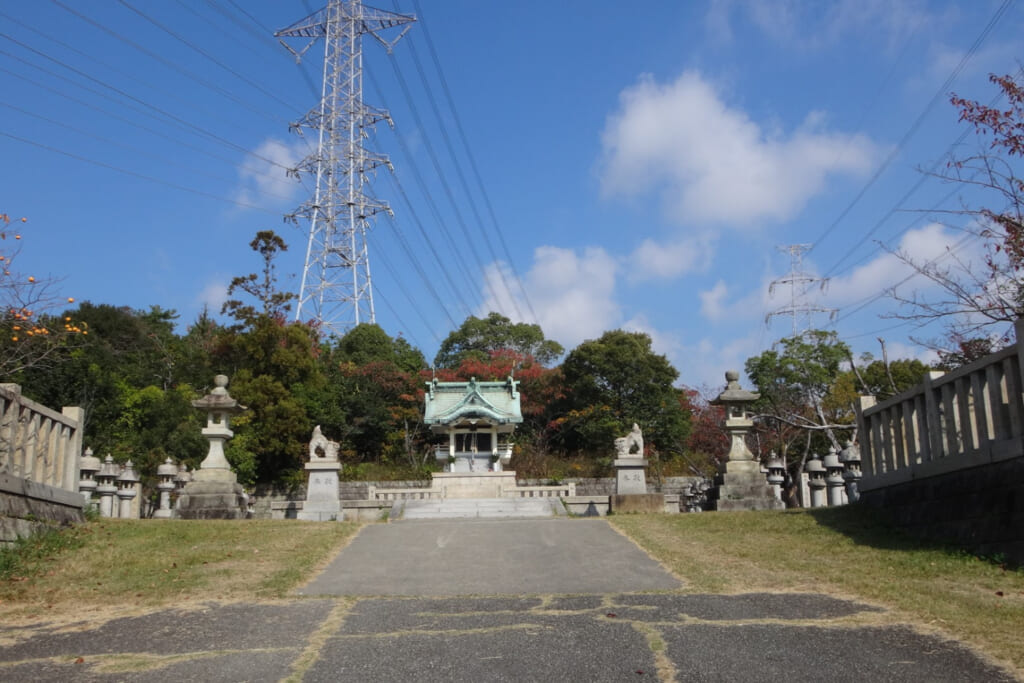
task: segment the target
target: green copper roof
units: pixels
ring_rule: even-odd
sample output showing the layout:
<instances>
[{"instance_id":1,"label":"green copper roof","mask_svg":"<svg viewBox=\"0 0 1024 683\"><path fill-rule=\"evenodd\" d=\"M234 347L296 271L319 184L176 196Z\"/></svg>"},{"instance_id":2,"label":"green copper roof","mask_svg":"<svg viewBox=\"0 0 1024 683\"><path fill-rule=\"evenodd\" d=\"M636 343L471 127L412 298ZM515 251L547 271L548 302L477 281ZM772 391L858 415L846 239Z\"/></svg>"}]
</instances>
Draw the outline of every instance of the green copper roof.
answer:
<instances>
[{"instance_id":1,"label":"green copper roof","mask_svg":"<svg viewBox=\"0 0 1024 683\"><path fill-rule=\"evenodd\" d=\"M476 420L494 425L517 424L522 422L520 395L517 388L518 383L510 377L502 382L478 382L474 378L467 382L439 382L435 380L427 384L424 419L426 425L447 425L463 421Z\"/></svg>"}]
</instances>

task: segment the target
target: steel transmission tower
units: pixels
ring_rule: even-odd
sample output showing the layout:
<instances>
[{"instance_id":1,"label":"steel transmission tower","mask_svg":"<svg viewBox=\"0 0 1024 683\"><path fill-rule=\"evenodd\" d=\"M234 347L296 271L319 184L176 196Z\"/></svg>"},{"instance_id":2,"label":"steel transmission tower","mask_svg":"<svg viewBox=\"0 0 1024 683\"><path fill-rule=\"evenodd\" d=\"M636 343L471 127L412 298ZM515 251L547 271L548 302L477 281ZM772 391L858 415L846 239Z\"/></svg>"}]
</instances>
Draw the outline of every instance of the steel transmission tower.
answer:
<instances>
[{"instance_id":1,"label":"steel transmission tower","mask_svg":"<svg viewBox=\"0 0 1024 683\"><path fill-rule=\"evenodd\" d=\"M315 177L315 194L287 218L298 224L301 218L309 223L308 241L295 319L312 319L328 332L339 335L361 322L375 322L371 276L366 236L372 216L382 211L391 212L388 205L367 195L369 172L380 166L391 167L388 158L363 147L369 131L377 121L391 122L388 112L364 105L362 82L362 36L369 34L390 51L415 21L414 17L363 6L360 0L329 0L327 6L273 35L299 60L319 38L324 38L323 80L320 102L290 128L301 135L304 127L318 132L318 147L293 170L294 175L307 174ZM390 42L381 35L384 31L405 25ZM296 51L285 39L304 39L306 44Z\"/></svg>"},{"instance_id":2,"label":"steel transmission tower","mask_svg":"<svg viewBox=\"0 0 1024 683\"><path fill-rule=\"evenodd\" d=\"M813 313L827 313L833 318L837 310L812 305L809 300L809 293L811 286L817 284L823 292L829 279L813 276L803 271L802 259L804 254L813 246L809 244L797 244L779 247L780 251L789 252L791 264L789 273L784 277L772 281L769 288L769 295L773 294L777 285L789 285L791 303L767 314L765 321L767 325L774 316L790 316L792 321L792 337L805 333L810 329ZM802 319L803 329L798 329L798 322Z\"/></svg>"}]
</instances>

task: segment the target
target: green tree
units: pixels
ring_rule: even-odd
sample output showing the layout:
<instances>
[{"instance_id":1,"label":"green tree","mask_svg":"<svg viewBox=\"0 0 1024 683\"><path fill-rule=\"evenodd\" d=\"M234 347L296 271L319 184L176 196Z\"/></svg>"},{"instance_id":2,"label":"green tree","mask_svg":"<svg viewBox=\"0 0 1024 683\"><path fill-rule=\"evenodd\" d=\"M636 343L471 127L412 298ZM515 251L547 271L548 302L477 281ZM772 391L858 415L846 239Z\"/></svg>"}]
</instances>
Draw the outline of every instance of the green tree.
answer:
<instances>
[{"instance_id":1,"label":"green tree","mask_svg":"<svg viewBox=\"0 0 1024 683\"><path fill-rule=\"evenodd\" d=\"M278 290L275 259L288 248L283 239L271 230L258 231L249 246L262 257L263 265L260 272L233 278L227 291L229 297L239 291L245 293L257 301L258 306L235 299L229 299L223 305L221 312L228 314L242 324L250 324L259 315L284 321L290 308L290 303L295 297L294 293Z\"/></svg>"},{"instance_id":2,"label":"green tree","mask_svg":"<svg viewBox=\"0 0 1024 683\"><path fill-rule=\"evenodd\" d=\"M653 450L680 450L689 432L690 418L682 390L672 386L679 373L664 356L652 351L650 337L644 333L615 330L604 333L599 339L583 342L568 355L562 366L565 398L561 401L559 422L560 440L566 450L608 454L613 448L613 439L629 430L634 421L643 429L646 444Z\"/></svg>"},{"instance_id":3,"label":"green tree","mask_svg":"<svg viewBox=\"0 0 1024 683\"><path fill-rule=\"evenodd\" d=\"M468 317L458 329L449 334L440 346L434 362L435 366L441 368L455 368L466 358L488 359L493 351L512 351L546 366L554 362L564 351L563 347L555 341L546 339L539 325L524 323L513 323L509 318L492 311L486 318Z\"/></svg>"}]
</instances>

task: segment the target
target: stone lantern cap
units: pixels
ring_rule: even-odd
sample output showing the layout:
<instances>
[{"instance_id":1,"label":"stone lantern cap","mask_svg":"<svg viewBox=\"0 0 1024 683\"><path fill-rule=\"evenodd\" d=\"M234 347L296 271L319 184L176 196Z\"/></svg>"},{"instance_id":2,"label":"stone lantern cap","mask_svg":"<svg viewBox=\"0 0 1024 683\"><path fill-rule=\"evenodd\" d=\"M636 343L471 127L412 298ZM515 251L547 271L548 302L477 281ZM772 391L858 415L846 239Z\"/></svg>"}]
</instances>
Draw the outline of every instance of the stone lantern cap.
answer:
<instances>
[{"instance_id":1,"label":"stone lantern cap","mask_svg":"<svg viewBox=\"0 0 1024 683\"><path fill-rule=\"evenodd\" d=\"M785 464L779 456L773 451L770 455L766 466L769 471L776 470L785 470Z\"/></svg>"},{"instance_id":2,"label":"stone lantern cap","mask_svg":"<svg viewBox=\"0 0 1024 683\"><path fill-rule=\"evenodd\" d=\"M91 448L87 448L80 460L79 471L96 473L101 469L102 465L100 459L94 456Z\"/></svg>"},{"instance_id":3,"label":"stone lantern cap","mask_svg":"<svg viewBox=\"0 0 1024 683\"><path fill-rule=\"evenodd\" d=\"M105 479L112 482L119 474L117 466L114 462L112 457L109 453L105 459L97 474L97 479Z\"/></svg>"},{"instance_id":4,"label":"stone lantern cap","mask_svg":"<svg viewBox=\"0 0 1024 683\"><path fill-rule=\"evenodd\" d=\"M215 388L208 394L202 398L191 402L192 406L199 409L204 409L211 412L221 412L234 413L247 409L240 405L235 399L231 397L226 388L228 384L228 377L225 375L217 375L214 380L215 384Z\"/></svg>"},{"instance_id":5,"label":"stone lantern cap","mask_svg":"<svg viewBox=\"0 0 1024 683\"><path fill-rule=\"evenodd\" d=\"M178 482L182 485L191 481L192 480L192 476L187 467L183 462L179 468L177 473L175 477L176 482Z\"/></svg>"},{"instance_id":6,"label":"stone lantern cap","mask_svg":"<svg viewBox=\"0 0 1024 683\"><path fill-rule=\"evenodd\" d=\"M840 461L839 457L834 447L830 447L828 454L824 458L822 463L825 468L830 471L843 469L843 465Z\"/></svg>"},{"instance_id":7,"label":"stone lantern cap","mask_svg":"<svg viewBox=\"0 0 1024 683\"><path fill-rule=\"evenodd\" d=\"M859 448L854 445L852 441L847 441L847 442L840 456L841 461L845 463L860 464L861 458Z\"/></svg>"},{"instance_id":8,"label":"stone lantern cap","mask_svg":"<svg viewBox=\"0 0 1024 683\"><path fill-rule=\"evenodd\" d=\"M730 370L725 373L727 384L725 389L719 396L711 401L712 405L725 405L725 406L751 403L760 398L760 394L746 390L741 388L739 382L739 372L734 370Z\"/></svg>"},{"instance_id":9,"label":"stone lantern cap","mask_svg":"<svg viewBox=\"0 0 1024 683\"><path fill-rule=\"evenodd\" d=\"M818 455L813 455L811 459L806 462L804 469L808 474L823 474L826 470L825 466Z\"/></svg>"},{"instance_id":10,"label":"stone lantern cap","mask_svg":"<svg viewBox=\"0 0 1024 683\"><path fill-rule=\"evenodd\" d=\"M133 484L141 480L135 472L131 460L127 460L120 475L116 478L118 482L125 484Z\"/></svg>"},{"instance_id":11,"label":"stone lantern cap","mask_svg":"<svg viewBox=\"0 0 1024 683\"><path fill-rule=\"evenodd\" d=\"M157 477L175 477L179 471L177 467L169 456L163 464L159 465L157 469Z\"/></svg>"}]
</instances>

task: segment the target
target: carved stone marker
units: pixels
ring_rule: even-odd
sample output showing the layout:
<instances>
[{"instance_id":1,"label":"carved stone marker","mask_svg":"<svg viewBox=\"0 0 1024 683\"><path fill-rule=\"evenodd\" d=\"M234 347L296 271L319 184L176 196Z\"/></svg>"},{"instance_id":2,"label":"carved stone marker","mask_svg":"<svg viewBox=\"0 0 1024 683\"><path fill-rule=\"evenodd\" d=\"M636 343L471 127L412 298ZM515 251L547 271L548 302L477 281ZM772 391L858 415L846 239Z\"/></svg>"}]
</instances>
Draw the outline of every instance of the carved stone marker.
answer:
<instances>
[{"instance_id":1,"label":"carved stone marker","mask_svg":"<svg viewBox=\"0 0 1024 683\"><path fill-rule=\"evenodd\" d=\"M338 487L341 464L338 458L339 444L324 437L318 424L314 430L309 446L309 461L305 465L308 475L306 498L302 510L297 513L297 519L312 521L330 521L339 520L342 516Z\"/></svg>"}]
</instances>

